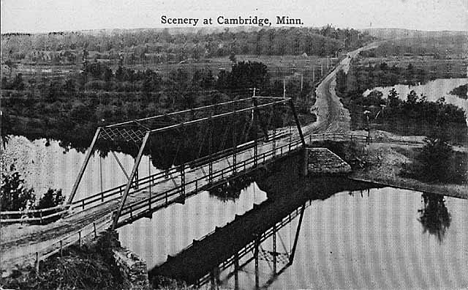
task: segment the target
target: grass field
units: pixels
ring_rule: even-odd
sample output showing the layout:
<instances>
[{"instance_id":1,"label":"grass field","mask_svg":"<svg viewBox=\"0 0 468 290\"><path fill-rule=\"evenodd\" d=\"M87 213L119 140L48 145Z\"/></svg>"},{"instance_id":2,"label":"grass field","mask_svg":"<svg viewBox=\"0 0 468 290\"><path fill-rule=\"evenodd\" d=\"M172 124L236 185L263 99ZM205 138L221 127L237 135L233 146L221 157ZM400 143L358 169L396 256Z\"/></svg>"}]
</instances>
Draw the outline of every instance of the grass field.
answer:
<instances>
[{"instance_id":1,"label":"grass field","mask_svg":"<svg viewBox=\"0 0 468 290\"><path fill-rule=\"evenodd\" d=\"M272 80L287 78L295 78L300 80L301 74L306 81L316 81L330 68L338 62L338 58L321 58L314 56L294 56L290 55L284 56L274 56L236 55L237 62L242 61L261 62L267 65L270 76ZM191 72L204 69L212 71L215 76L224 70L229 71L232 64L228 57L222 57L218 58L211 58L198 61L185 61L178 63L166 63L162 64L152 63L138 63L124 66L136 70L143 70L150 69L155 71L164 76L168 76L170 72L178 69L182 69ZM24 79L59 78L65 77L69 74L78 73L81 71L82 65L73 65L67 64L63 65L43 64L19 64L11 72L12 77L19 73L23 74ZM115 71L119 65L110 63L109 66ZM4 71L3 74L8 77L11 74Z\"/></svg>"},{"instance_id":2,"label":"grass field","mask_svg":"<svg viewBox=\"0 0 468 290\"><path fill-rule=\"evenodd\" d=\"M398 67L407 68L410 63L416 68L421 68L428 72L429 75L444 76L444 78L451 78L468 77L468 58L450 59L436 59L430 56L390 56L388 57L373 57L359 58L359 61L355 63L355 65L364 66L379 64L385 62L390 67L394 65Z\"/></svg>"}]
</instances>

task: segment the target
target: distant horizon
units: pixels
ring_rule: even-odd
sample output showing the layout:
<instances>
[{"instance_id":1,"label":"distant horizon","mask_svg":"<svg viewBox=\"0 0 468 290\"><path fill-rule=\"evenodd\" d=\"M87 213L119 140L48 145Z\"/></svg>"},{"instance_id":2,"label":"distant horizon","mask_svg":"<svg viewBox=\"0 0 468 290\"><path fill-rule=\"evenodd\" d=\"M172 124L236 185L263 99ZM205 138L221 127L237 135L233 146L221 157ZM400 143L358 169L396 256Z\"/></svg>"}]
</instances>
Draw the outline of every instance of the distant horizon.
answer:
<instances>
[{"instance_id":1,"label":"distant horizon","mask_svg":"<svg viewBox=\"0 0 468 290\"><path fill-rule=\"evenodd\" d=\"M1 35L16 35L14 34L23 35L35 35L55 33L67 33L88 32L107 31L120 30L127 31L150 30L162 30L166 29L171 30L208 30L231 29L238 29L243 28L248 29L255 28L259 30L264 29L272 29L295 28L320 28L325 27L328 25L335 28L342 29L353 29L358 31L371 30L401 30L417 32L443 32L464 33L468 34L468 30L434 30L414 29L394 27L369 27L365 28L345 27L336 26L332 24L327 24L319 26L281 26L261 27L253 25L245 26L220 26L200 27L184 26L162 27L150 27L128 28L96 28L76 30L63 30L49 31L27 32L14 31L8 32L1 32Z\"/></svg>"},{"instance_id":2,"label":"distant horizon","mask_svg":"<svg viewBox=\"0 0 468 290\"><path fill-rule=\"evenodd\" d=\"M198 23L191 23L197 27L233 27L238 26L219 22L218 17L229 19L256 17L269 20L271 27L279 27L285 24L278 22L277 16L300 20L300 23L284 23L302 27L321 27L329 24L339 28L352 28L357 30L370 29L401 29L425 31L468 31L468 0L443 1L437 0L356 0L351 3L346 0L334 0L332 4L326 0L293 0L273 4L266 0L227 0L223 1L199 0L174 0L170 2L161 0L1 0L1 33L26 33L35 34L40 33L118 29L149 29L177 27L191 27L186 23L163 23L162 17L188 19L198 19ZM203 22L208 19L212 22Z\"/></svg>"}]
</instances>

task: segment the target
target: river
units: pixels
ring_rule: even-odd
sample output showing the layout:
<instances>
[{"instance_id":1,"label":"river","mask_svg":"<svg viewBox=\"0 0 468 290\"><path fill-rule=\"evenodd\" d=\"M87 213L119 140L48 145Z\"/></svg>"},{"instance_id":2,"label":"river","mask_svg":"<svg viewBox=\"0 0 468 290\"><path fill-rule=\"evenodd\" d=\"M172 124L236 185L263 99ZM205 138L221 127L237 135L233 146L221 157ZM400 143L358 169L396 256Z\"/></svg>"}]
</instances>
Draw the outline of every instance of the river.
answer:
<instances>
[{"instance_id":1,"label":"river","mask_svg":"<svg viewBox=\"0 0 468 290\"><path fill-rule=\"evenodd\" d=\"M394 88L398 93L400 99L405 100L408 94L413 90L420 96L422 94L427 97L427 100L433 102L437 101L439 98L444 97L446 103L455 105L461 108L466 112L467 118L467 125L468 123L468 99L463 99L457 96L452 95L448 94L455 88L459 86L464 84L468 84L468 78L454 78L450 79L438 79L430 81L425 84L412 86L408 85L397 85L385 87L376 87L371 89L364 92L364 96L366 96L372 91L376 90L382 92L384 97L387 97L390 90Z\"/></svg>"},{"instance_id":2,"label":"river","mask_svg":"<svg viewBox=\"0 0 468 290\"><path fill-rule=\"evenodd\" d=\"M237 272L232 265L218 273L218 285L223 288L255 289L256 285L274 289L440 289L459 289L468 287L468 209L468 200L446 197L443 203L425 204L421 193L392 188L371 189L367 191L340 191L323 200L314 198L314 190L305 193L309 198L297 197L286 191L282 199L272 198L272 193L261 189L255 182L244 189L236 200L223 200L205 192L190 198L183 204L176 204L154 213L151 218L141 219L118 230L122 244L140 256L147 262L148 271L166 264L168 255L175 256L191 245L194 239L203 241L205 235L218 236L214 229L235 226L236 216L250 216L263 212L280 212L286 204L297 202L296 213L304 206L302 221L298 215L275 232L277 265L272 265L273 235L260 244L261 254L257 271L252 260ZM73 149L65 150L54 140L46 147L47 140L42 139L32 142L23 137L12 137L2 155L7 164L15 163L29 186L33 185L39 194L48 188L62 188L65 194L69 193L85 155ZM125 176L121 173L113 157L110 153L107 157L93 156L91 163L92 172L85 176L79 197L125 181ZM155 170L145 156L140 169L142 176ZM132 166L132 157L119 153L118 157L128 169ZM298 227L299 231L294 259L289 266L286 258L291 255ZM248 235L252 228L244 228L241 233ZM261 216L259 221L277 217ZM189 247L184 253L191 254ZM249 257L240 257L241 262ZM100 172L101 166L103 170L102 179ZM229 276L230 271L236 273Z\"/></svg>"}]
</instances>

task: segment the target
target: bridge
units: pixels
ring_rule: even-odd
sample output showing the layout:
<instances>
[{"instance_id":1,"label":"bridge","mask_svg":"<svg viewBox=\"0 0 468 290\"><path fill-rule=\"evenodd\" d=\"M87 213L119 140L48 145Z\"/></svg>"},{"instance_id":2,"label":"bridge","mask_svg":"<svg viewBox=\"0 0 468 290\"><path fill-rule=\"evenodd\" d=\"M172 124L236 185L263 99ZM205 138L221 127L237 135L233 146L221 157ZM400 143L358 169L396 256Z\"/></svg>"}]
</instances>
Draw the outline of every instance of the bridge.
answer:
<instances>
[{"instance_id":1,"label":"bridge","mask_svg":"<svg viewBox=\"0 0 468 290\"><path fill-rule=\"evenodd\" d=\"M186 199L200 192L227 182L231 179L247 174L271 162L300 151L306 147L308 141L330 139L329 133L341 133L339 138L352 139L353 137L346 128L346 112L334 92L333 80L337 71L348 66L350 59L344 58L317 88L317 123L301 126L292 99L257 96L180 111L101 127L97 129L66 204L57 208L22 212L0 212L1 222L44 222L60 218L58 221L3 240L0 246L2 253L2 269L11 269L15 265L35 265L39 268L40 261L61 251L68 246L76 243L81 244L96 237L108 228L114 229L143 217L150 217L152 213L175 203L184 203ZM117 169L123 172L127 181L115 187L92 193L87 191L81 181L88 169L88 162L97 153L107 152L115 158ZM125 151L134 157L133 168L126 168L116 154L115 150ZM146 157L158 170L153 173L144 174L141 169L141 160ZM359 50L352 53L353 58Z\"/></svg>"},{"instance_id":2,"label":"bridge","mask_svg":"<svg viewBox=\"0 0 468 290\"><path fill-rule=\"evenodd\" d=\"M183 203L191 196L249 173L269 163L303 149L307 146L292 99L255 96L248 98L240 99L106 126L98 128L95 133L65 206L39 211L22 212L23 218L12 219L8 221L41 222L61 216L66 216L59 221L46 226L37 233L37 244L41 251L28 252L27 244L31 238L3 243L2 248L12 246L22 251L21 258L24 263L39 265L40 261L75 243L82 243L97 236L108 228L115 229L143 217L150 217L153 212L176 203ZM87 172L89 161L107 149L115 159L116 170L121 170L127 179L126 183L94 193L88 193L82 183L82 177ZM114 151L117 148L126 151L134 157L133 168L126 168ZM154 173L142 174L140 165L143 158L148 158L151 163L159 169ZM15 263L19 254L14 252L2 253L4 262ZM15 216L14 212L3 212L2 215ZM81 194L78 194L80 187L84 187Z\"/></svg>"},{"instance_id":3,"label":"bridge","mask_svg":"<svg viewBox=\"0 0 468 290\"><path fill-rule=\"evenodd\" d=\"M243 175L256 169L260 166L305 147L305 141L292 100L268 97L253 97L131 121L98 128L95 134L68 200L69 212L76 214L83 211L114 212L112 224L113 229L142 217L176 202L183 203L185 199L235 176ZM123 166L117 155L111 152L127 179L126 183L110 189L86 196L80 199L75 198L83 175L86 171L88 162L100 142L112 146L124 144L136 153L134 163L130 172ZM157 172L140 178L139 166L146 152L155 164L166 167Z\"/></svg>"}]
</instances>

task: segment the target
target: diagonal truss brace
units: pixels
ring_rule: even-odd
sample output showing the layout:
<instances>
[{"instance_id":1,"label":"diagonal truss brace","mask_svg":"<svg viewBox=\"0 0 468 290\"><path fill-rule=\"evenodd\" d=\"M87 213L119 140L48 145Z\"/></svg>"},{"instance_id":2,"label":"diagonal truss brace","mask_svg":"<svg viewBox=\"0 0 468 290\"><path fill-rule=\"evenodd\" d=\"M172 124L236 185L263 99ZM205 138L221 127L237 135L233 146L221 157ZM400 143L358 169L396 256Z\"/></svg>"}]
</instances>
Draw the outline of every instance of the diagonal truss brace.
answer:
<instances>
[{"instance_id":1,"label":"diagonal truss brace","mask_svg":"<svg viewBox=\"0 0 468 290\"><path fill-rule=\"evenodd\" d=\"M139 151L132 170L126 185L124 192L124 194L120 203L119 209L117 211L114 216L114 220L112 225L112 229L113 231L116 227L122 210L128 197L129 192L134 178L138 169L143 153L145 147L150 135L150 131L147 131L143 139L143 141L139 149Z\"/></svg>"},{"instance_id":2,"label":"diagonal truss brace","mask_svg":"<svg viewBox=\"0 0 468 290\"><path fill-rule=\"evenodd\" d=\"M232 115L234 116L238 113L251 111L254 117L259 109L264 107L273 106L277 104L289 104L292 109L302 142L304 145L304 140L303 136L294 107L293 103L291 99L286 99L270 97L255 97L251 99L252 103L245 108L234 108L227 112L221 112L217 114L211 114L206 117L196 117L192 120L184 121L164 127L152 128L141 124L140 121L150 120L170 115L177 115L177 113L172 113L164 115L112 125L104 127L99 127L96 131L91 144L87 152L83 163L77 178L73 186L72 191L67 203L71 204L77 192L78 187L81 181L86 168L93 153L96 148L96 144L99 139L111 141L117 138L124 138L135 143L140 144L139 151L130 175L125 171L122 165L116 157L116 159L127 178L127 182L124 193L120 203L119 208L114 217L113 227L115 228L130 191L132 182L137 175L139 165L146 145L151 134L160 133L172 130L177 130L185 126L205 122L212 123L214 120ZM216 106L245 102L249 99L238 100L204 107L205 109L210 108L216 108ZM261 98L270 101L264 104L260 104L256 101ZM200 110L200 108L183 111L186 112L194 112ZM137 128L128 128L127 125L133 125Z\"/></svg>"},{"instance_id":3,"label":"diagonal truss brace","mask_svg":"<svg viewBox=\"0 0 468 290\"><path fill-rule=\"evenodd\" d=\"M77 190L85 171L93 152L95 148L96 143L98 139L102 129L100 126L96 131L91 144L86 154L85 159L81 167L77 178L73 186L71 193L67 202L70 206L76 194Z\"/></svg>"}]
</instances>

